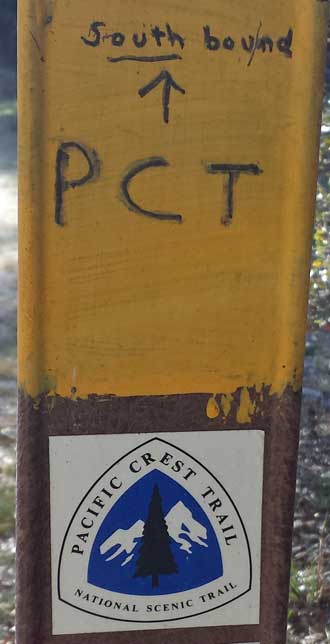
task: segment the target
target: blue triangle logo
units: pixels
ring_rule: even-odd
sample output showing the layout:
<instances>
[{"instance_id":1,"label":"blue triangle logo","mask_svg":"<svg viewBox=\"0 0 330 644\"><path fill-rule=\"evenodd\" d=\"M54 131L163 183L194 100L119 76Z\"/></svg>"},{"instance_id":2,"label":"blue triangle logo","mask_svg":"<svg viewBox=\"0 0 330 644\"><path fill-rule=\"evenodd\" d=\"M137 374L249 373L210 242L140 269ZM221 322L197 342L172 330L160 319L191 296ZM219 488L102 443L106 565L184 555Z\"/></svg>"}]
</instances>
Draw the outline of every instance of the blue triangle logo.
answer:
<instances>
[{"instance_id":1,"label":"blue triangle logo","mask_svg":"<svg viewBox=\"0 0 330 644\"><path fill-rule=\"evenodd\" d=\"M97 533L90 555L88 569L88 582L96 586L110 591L129 595L156 596L181 592L200 587L224 576L221 551L213 528L203 509L190 493L169 476L155 469L133 484L119 499L106 516Z\"/></svg>"}]
</instances>

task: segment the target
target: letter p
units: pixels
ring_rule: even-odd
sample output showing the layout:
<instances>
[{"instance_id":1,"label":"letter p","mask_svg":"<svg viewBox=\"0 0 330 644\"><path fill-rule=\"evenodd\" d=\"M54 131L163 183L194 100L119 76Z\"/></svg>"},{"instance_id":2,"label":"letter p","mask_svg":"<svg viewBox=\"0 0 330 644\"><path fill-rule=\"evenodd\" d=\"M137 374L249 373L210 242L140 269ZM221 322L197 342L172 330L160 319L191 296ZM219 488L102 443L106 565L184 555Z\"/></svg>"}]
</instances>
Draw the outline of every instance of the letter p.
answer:
<instances>
[{"instance_id":1,"label":"letter p","mask_svg":"<svg viewBox=\"0 0 330 644\"><path fill-rule=\"evenodd\" d=\"M95 150L89 150L82 145L76 142L64 142L58 148L56 156L56 171L55 194L55 223L61 226L64 226L63 207L64 193L69 189L81 186L90 181L99 174L99 160ZM87 163L87 171L83 176L69 180L65 176L67 170L70 164L70 152L74 151L75 149Z\"/></svg>"},{"instance_id":2,"label":"letter p","mask_svg":"<svg viewBox=\"0 0 330 644\"><path fill-rule=\"evenodd\" d=\"M84 554L83 550L81 550L79 546L75 544L76 545L73 545L71 552L74 553L82 555Z\"/></svg>"}]
</instances>

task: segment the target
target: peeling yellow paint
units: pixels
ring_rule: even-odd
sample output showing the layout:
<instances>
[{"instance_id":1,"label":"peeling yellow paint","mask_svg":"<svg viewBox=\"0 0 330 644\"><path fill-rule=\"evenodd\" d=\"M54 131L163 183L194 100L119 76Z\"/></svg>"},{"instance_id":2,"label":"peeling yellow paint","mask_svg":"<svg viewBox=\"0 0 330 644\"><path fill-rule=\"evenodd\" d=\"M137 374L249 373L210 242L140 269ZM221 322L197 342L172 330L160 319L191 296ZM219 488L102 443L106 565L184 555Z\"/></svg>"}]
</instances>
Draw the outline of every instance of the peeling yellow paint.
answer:
<instances>
[{"instance_id":1,"label":"peeling yellow paint","mask_svg":"<svg viewBox=\"0 0 330 644\"><path fill-rule=\"evenodd\" d=\"M221 398L221 406L225 417L228 417L229 413L230 413L233 400L234 400L232 395L230 394L226 394L228 395L222 395Z\"/></svg>"},{"instance_id":2,"label":"peeling yellow paint","mask_svg":"<svg viewBox=\"0 0 330 644\"><path fill-rule=\"evenodd\" d=\"M248 390L245 386L241 391L240 396L240 402L239 407L237 413L237 423L251 423L251 418L254 413L255 409L255 403L251 401L250 395Z\"/></svg>"},{"instance_id":3,"label":"peeling yellow paint","mask_svg":"<svg viewBox=\"0 0 330 644\"><path fill-rule=\"evenodd\" d=\"M220 408L218 403L216 399L216 394L215 394L208 400L206 412L208 418L213 419L217 418L220 414Z\"/></svg>"}]
</instances>

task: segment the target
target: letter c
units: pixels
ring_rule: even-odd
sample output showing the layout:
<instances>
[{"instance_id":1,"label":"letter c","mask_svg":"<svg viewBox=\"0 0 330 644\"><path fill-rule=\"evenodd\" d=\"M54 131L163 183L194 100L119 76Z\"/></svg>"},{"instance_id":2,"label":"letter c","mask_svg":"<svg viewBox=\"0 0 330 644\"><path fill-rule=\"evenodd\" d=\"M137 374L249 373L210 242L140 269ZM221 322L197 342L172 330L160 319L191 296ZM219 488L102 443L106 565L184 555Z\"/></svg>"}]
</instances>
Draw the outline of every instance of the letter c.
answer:
<instances>
[{"instance_id":1,"label":"letter c","mask_svg":"<svg viewBox=\"0 0 330 644\"><path fill-rule=\"evenodd\" d=\"M138 463L138 461L136 460L132 462L129 467L130 469L133 473L137 473L141 471L141 467L138 468L140 469L134 469L133 465Z\"/></svg>"},{"instance_id":2,"label":"letter c","mask_svg":"<svg viewBox=\"0 0 330 644\"><path fill-rule=\"evenodd\" d=\"M129 191L130 184L133 178L138 174L149 168L158 167L169 167L169 162L162 157L151 157L146 159L136 161L128 168L120 186L120 198L129 210L138 214L164 221L174 221L182 224L183 217L179 214L175 214L157 211L153 211L145 209L137 204L132 198Z\"/></svg>"},{"instance_id":3,"label":"letter c","mask_svg":"<svg viewBox=\"0 0 330 644\"><path fill-rule=\"evenodd\" d=\"M119 478L115 477L110 481L110 486L114 489L116 490L120 488L122 486L122 482L118 481L118 479ZM117 483L114 482L117 481Z\"/></svg>"}]
</instances>

